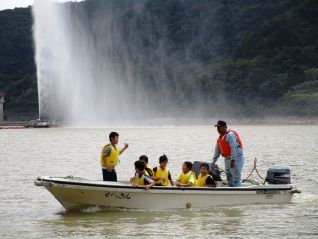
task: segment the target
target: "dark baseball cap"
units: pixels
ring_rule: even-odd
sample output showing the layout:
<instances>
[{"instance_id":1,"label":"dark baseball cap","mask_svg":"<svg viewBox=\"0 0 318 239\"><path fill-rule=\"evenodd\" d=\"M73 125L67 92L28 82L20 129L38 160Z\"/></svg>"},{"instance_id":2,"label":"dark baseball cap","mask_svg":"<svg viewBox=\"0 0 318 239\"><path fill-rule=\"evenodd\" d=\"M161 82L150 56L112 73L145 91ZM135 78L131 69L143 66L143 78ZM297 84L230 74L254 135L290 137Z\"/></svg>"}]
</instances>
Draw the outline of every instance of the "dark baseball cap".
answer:
<instances>
[{"instance_id":1,"label":"dark baseball cap","mask_svg":"<svg viewBox=\"0 0 318 239\"><path fill-rule=\"evenodd\" d=\"M224 121L220 120L218 121L217 121L216 125L213 126L217 127L223 126L227 127L227 123Z\"/></svg>"}]
</instances>

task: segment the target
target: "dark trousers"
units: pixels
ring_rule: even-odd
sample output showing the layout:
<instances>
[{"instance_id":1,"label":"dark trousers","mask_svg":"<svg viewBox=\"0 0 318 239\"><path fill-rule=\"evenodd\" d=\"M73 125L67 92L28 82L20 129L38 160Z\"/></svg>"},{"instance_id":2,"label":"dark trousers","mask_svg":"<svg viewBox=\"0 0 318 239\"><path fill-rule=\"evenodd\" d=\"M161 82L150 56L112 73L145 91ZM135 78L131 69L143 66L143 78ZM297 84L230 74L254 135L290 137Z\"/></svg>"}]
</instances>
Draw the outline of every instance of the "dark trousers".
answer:
<instances>
[{"instance_id":1,"label":"dark trousers","mask_svg":"<svg viewBox=\"0 0 318 239\"><path fill-rule=\"evenodd\" d=\"M103 181L113 181L117 182L117 174L115 170L113 168L112 172L108 172L107 169L102 169L103 179Z\"/></svg>"}]
</instances>

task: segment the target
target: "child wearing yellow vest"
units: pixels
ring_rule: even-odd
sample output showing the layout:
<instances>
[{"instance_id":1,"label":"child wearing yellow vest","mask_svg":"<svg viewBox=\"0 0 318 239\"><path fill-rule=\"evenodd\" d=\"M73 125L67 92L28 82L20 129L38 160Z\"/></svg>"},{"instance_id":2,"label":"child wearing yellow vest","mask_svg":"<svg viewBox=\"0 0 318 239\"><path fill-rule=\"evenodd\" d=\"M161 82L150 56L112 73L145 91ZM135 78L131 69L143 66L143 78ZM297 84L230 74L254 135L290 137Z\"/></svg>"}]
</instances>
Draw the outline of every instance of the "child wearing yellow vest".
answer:
<instances>
[{"instance_id":1,"label":"child wearing yellow vest","mask_svg":"<svg viewBox=\"0 0 318 239\"><path fill-rule=\"evenodd\" d=\"M117 181L117 174L115 168L117 166L119 159L119 155L120 155L128 148L128 144L125 144L123 149L119 150L117 146L119 138L119 134L116 132L111 132L109 135L109 139L110 143L103 146L101 154L100 161L102 167L103 181Z\"/></svg>"},{"instance_id":2,"label":"child wearing yellow vest","mask_svg":"<svg viewBox=\"0 0 318 239\"><path fill-rule=\"evenodd\" d=\"M152 177L154 173L152 169L148 167L148 157L146 155L142 155L139 157L139 161L143 162L145 166L144 173L148 176L152 178Z\"/></svg>"},{"instance_id":3,"label":"child wearing yellow vest","mask_svg":"<svg viewBox=\"0 0 318 239\"><path fill-rule=\"evenodd\" d=\"M146 191L147 190L151 188L154 184L154 182L149 176L145 175L144 170L144 163L140 161L136 161L135 164L135 172L132 176L130 180L133 186L137 187L140 186L145 186Z\"/></svg>"},{"instance_id":4,"label":"child wearing yellow vest","mask_svg":"<svg viewBox=\"0 0 318 239\"><path fill-rule=\"evenodd\" d=\"M186 161L185 163L184 161L182 168L182 172L178 175L177 180L175 184L177 185L175 186L184 186L186 187L195 186L196 180L196 179L195 175L193 171L191 171L192 167L192 163L188 161Z\"/></svg>"},{"instance_id":5,"label":"child wearing yellow vest","mask_svg":"<svg viewBox=\"0 0 318 239\"><path fill-rule=\"evenodd\" d=\"M200 167L200 174L196 182L196 186L201 187L216 187L216 185L214 181L212 176L208 174L209 169L209 165L206 163L202 163Z\"/></svg>"},{"instance_id":6,"label":"child wearing yellow vest","mask_svg":"<svg viewBox=\"0 0 318 239\"><path fill-rule=\"evenodd\" d=\"M163 155L159 157L159 165L161 166L153 168L153 173L154 173L152 177L155 182L155 186L167 186L169 185L169 181L172 186L174 186L174 182L173 181L170 173L168 169L167 168L168 159L166 155Z\"/></svg>"}]
</instances>

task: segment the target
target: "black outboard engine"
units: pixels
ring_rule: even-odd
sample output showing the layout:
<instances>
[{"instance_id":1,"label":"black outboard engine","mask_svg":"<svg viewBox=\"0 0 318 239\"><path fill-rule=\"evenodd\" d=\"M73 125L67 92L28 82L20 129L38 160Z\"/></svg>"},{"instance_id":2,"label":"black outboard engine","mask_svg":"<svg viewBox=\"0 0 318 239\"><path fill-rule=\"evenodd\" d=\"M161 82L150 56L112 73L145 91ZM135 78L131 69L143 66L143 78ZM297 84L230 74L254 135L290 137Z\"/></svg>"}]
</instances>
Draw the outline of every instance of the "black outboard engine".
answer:
<instances>
[{"instance_id":1,"label":"black outboard engine","mask_svg":"<svg viewBox=\"0 0 318 239\"><path fill-rule=\"evenodd\" d=\"M219 170L218 165L214 164L212 168L212 163L207 163L209 166L209 174L213 177L214 181L222 181L222 179L220 175L220 171ZM199 161L194 161L193 163L192 170L195 174L197 178L200 173L200 167L203 162Z\"/></svg>"},{"instance_id":2,"label":"black outboard engine","mask_svg":"<svg viewBox=\"0 0 318 239\"><path fill-rule=\"evenodd\" d=\"M265 180L267 182L270 184L289 184L291 183L290 176L290 169L288 168L269 168L267 172L267 174Z\"/></svg>"}]
</instances>

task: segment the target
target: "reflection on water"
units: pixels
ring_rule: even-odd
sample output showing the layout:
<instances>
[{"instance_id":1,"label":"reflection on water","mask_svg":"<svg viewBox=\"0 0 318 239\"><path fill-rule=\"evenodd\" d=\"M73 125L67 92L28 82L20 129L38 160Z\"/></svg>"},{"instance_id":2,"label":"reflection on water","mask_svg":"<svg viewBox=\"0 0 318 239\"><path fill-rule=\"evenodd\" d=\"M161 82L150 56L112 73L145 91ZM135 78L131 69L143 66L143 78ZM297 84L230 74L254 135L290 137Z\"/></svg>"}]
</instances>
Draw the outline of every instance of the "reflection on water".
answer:
<instances>
[{"instance_id":1,"label":"reflection on water","mask_svg":"<svg viewBox=\"0 0 318 239\"><path fill-rule=\"evenodd\" d=\"M309 208L311 212L311 217L308 213L304 213L305 208L295 203L284 205L257 205L239 206L227 208L223 207L206 209L146 211L138 210L106 210L98 208L94 208L89 211L78 213L71 213L63 212L57 213L58 217L50 220L43 220L39 222L39 226L43 229L50 229L50 234L54 237L81 237L92 236L98 238L98 236L109 236L117 238L138 237L145 238L151 236L162 238L192 238L196 236L201 237L226 238L233 237L246 237L247 234L252 237L266 238L270 235L280 237L284 237L289 234L291 238L307 233L309 235L318 235L318 230L316 224L312 223L308 226L308 219L318 221L317 203ZM302 211L296 216L293 214L296 209Z\"/></svg>"},{"instance_id":2,"label":"reflection on water","mask_svg":"<svg viewBox=\"0 0 318 239\"><path fill-rule=\"evenodd\" d=\"M313 238L318 237L318 179L317 175L318 165L318 126L240 126L234 127L241 135L246 145L245 150L246 159L244 171L246 177L254 165L252 160L255 156L259 158L258 169L264 176L268 167L275 166L288 166L291 170L292 180L302 191L302 195L295 195L292 204L276 205L250 205L201 209L165 210L158 211L128 210L119 210L100 208L91 208L78 213L66 212L48 191L41 187L35 187L32 180L41 175L64 176L71 175L94 179L102 179L98 160L101 147L107 138L107 133L111 130L119 130L121 143L128 142L131 146L122 157L117 171L119 180L126 180L133 171L133 163L142 153L149 156L151 166L156 166L159 155L166 152L170 161L168 165L173 177L179 172L183 161L192 160L193 154L201 160L211 160L216 136L215 128L209 127L193 127L98 129L52 129L4 130L0 131L0 192L0 238L120 238L155 238L230 238L234 237L245 238ZM223 168L223 161L219 163Z\"/></svg>"},{"instance_id":3,"label":"reflection on water","mask_svg":"<svg viewBox=\"0 0 318 239\"><path fill-rule=\"evenodd\" d=\"M122 237L120 236L142 237L146 235L151 236L159 235L163 237L190 238L194 236L201 236L210 235L211 232L215 233L215 236L222 235L235 235L240 225L241 218L244 214L244 209L240 208L221 208L214 209L203 209L197 210L193 209L189 210L158 210L154 211L132 210L109 210L98 208L91 209L76 213L72 212L64 212L58 213L59 217L52 220L43 220L41 223L43 227L51 228L54 236L57 237L67 234L69 236L76 234L79 236L84 233L84 235L95 234ZM60 230L53 230L57 228ZM60 229L64 228L66 231Z\"/></svg>"}]
</instances>

